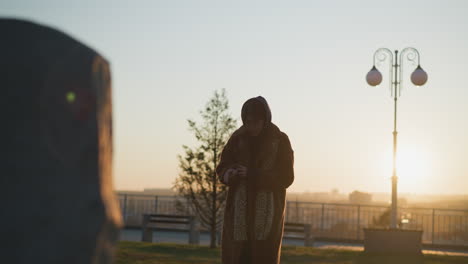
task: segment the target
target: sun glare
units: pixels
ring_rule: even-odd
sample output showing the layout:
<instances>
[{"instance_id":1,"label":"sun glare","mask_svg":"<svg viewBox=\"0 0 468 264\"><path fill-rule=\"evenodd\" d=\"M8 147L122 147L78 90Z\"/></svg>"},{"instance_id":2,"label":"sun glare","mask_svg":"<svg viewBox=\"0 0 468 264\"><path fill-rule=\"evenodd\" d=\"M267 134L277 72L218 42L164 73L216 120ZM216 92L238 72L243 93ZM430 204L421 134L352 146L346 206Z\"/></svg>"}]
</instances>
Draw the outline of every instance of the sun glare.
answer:
<instances>
[{"instance_id":1,"label":"sun glare","mask_svg":"<svg viewBox=\"0 0 468 264\"><path fill-rule=\"evenodd\" d=\"M422 148L410 147L405 147L403 146L397 150L397 167L398 185L399 191L412 193L415 192L426 192L430 189L431 181L430 183L431 175L431 162L429 153ZM391 176L392 164L392 154L391 150L385 154L386 158L385 166L389 176Z\"/></svg>"}]
</instances>

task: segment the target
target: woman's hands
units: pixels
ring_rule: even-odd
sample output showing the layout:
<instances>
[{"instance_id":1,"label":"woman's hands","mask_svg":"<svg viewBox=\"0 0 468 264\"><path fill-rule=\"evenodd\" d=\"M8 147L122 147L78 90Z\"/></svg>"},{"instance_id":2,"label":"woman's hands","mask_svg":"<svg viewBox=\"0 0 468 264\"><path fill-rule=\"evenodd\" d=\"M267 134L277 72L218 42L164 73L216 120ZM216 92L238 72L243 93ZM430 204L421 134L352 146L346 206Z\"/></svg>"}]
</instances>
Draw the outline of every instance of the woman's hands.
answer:
<instances>
[{"instance_id":1,"label":"woman's hands","mask_svg":"<svg viewBox=\"0 0 468 264\"><path fill-rule=\"evenodd\" d=\"M227 184L229 184L233 176L235 176L236 172L236 170L232 168L229 169L225 172L223 176L224 178L224 182Z\"/></svg>"},{"instance_id":2,"label":"woman's hands","mask_svg":"<svg viewBox=\"0 0 468 264\"><path fill-rule=\"evenodd\" d=\"M234 167L227 170L224 175L224 181L228 184L233 181L234 181L236 177L244 178L247 177L247 167L246 167L242 165L235 165Z\"/></svg>"},{"instance_id":3,"label":"woman's hands","mask_svg":"<svg viewBox=\"0 0 468 264\"><path fill-rule=\"evenodd\" d=\"M237 175L243 178L247 177L247 167L246 167L242 165L236 165L235 168L237 172Z\"/></svg>"}]
</instances>

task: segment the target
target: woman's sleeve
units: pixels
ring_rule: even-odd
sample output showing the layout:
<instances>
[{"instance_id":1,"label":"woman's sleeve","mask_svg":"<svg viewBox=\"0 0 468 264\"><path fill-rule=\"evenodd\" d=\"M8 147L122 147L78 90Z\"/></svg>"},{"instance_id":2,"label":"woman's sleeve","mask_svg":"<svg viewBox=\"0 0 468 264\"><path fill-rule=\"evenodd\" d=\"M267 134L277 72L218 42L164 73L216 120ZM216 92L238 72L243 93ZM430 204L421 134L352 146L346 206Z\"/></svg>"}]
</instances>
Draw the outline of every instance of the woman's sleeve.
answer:
<instances>
[{"instance_id":1,"label":"woman's sleeve","mask_svg":"<svg viewBox=\"0 0 468 264\"><path fill-rule=\"evenodd\" d=\"M256 183L257 186L261 188L273 190L284 189L288 188L292 184L294 180L294 153L292 149L291 144L287 135L283 133L281 138L280 143L277 162L273 169L267 170L260 170L256 172L258 176Z\"/></svg>"},{"instance_id":2,"label":"woman's sleeve","mask_svg":"<svg viewBox=\"0 0 468 264\"><path fill-rule=\"evenodd\" d=\"M220 182L227 185L232 185L232 183L228 184L224 181L224 177L223 177L225 173L229 168L233 167L235 163L234 156L234 140L232 136L231 137L226 144L221 154L220 161L216 169L217 176Z\"/></svg>"}]
</instances>

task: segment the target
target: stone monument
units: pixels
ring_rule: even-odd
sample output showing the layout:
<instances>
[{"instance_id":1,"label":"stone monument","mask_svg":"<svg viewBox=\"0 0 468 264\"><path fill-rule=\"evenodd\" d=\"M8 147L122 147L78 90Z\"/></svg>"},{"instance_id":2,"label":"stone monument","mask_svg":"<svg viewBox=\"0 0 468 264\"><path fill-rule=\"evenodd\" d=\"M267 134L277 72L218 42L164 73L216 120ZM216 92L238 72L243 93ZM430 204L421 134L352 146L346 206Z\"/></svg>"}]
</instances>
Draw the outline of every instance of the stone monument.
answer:
<instances>
[{"instance_id":1,"label":"stone monument","mask_svg":"<svg viewBox=\"0 0 468 264\"><path fill-rule=\"evenodd\" d=\"M42 263L46 264L65 263L113 263L117 238L121 224L121 218L112 183L112 110L109 63L95 51L59 31L33 23L14 19L0 19L0 72L2 116L0 133L1 147L2 191L0 236L1 246L0 263Z\"/></svg>"}]
</instances>

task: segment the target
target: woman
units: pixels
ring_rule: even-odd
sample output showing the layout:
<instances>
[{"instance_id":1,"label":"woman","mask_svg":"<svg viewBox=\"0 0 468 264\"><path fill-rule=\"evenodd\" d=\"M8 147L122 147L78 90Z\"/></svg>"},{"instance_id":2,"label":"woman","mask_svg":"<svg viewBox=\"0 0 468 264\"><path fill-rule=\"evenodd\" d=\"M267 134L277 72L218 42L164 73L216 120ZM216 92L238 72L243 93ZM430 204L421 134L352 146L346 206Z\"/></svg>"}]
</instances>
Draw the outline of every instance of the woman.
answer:
<instances>
[{"instance_id":1,"label":"woman","mask_svg":"<svg viewBox=\"0 0 468 264\"><path fill-rule=\"evenodd\" d=\"M248 100L243 105L241 114L243 126L234 132L222 152L221 159L216 171L220 181L229 186L224 218L222 245L222 264L248 264L271 264L280 262L280 253L283 233L285 200L286 188L291 185L294 179L293 164L293 152L287 135L271 122L271 111L265 99L260 96Z\"/></svg>"}]
</instances>

